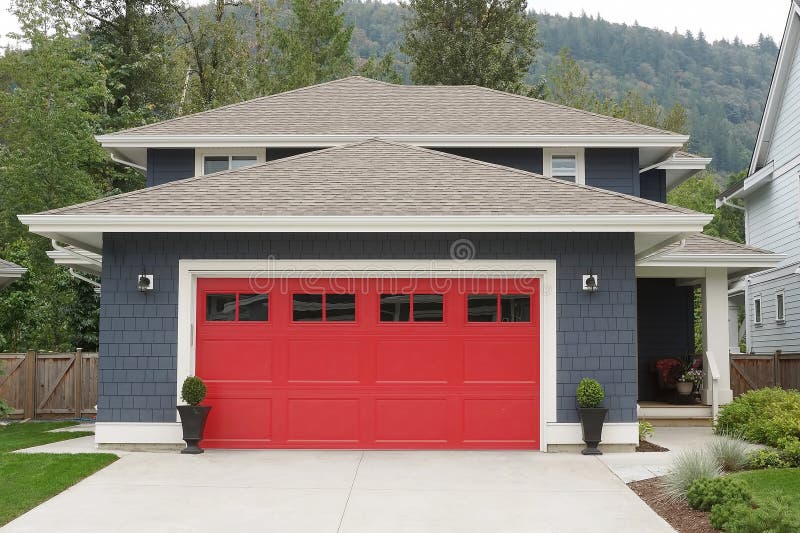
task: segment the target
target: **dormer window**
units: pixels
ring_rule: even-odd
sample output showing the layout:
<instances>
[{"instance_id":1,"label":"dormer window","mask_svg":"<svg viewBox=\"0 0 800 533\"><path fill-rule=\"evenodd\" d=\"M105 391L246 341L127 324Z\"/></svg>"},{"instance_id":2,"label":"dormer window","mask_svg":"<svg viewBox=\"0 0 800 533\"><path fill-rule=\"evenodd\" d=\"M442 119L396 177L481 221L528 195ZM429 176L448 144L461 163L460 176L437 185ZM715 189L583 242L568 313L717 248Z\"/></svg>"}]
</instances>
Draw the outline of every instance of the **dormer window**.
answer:
<instances>
[{"instance_id":1,"label":"dormer window","mask_svg":"<svg viewBox=\"0 0 800 533\"><path fill-rule=\"evenodd\" d=\"M551 177L574 183L585 184L584 171L584 159L583 149L569 148L562 149L556 148L547 148L543 150L543 172L545 176Z\"/></svg>"},{"instance_id":2,"label":"dormer window","mask_svg":"<svg viewBox=\"0 0 800 533\"><path fill-rule=\"evenodd\" d=\"M203 175L230 170L234 170L264 162L265 158L265 149L205 149L207 150L197 150L196 161L195 175Z\"/></svg>"}]
</instances>

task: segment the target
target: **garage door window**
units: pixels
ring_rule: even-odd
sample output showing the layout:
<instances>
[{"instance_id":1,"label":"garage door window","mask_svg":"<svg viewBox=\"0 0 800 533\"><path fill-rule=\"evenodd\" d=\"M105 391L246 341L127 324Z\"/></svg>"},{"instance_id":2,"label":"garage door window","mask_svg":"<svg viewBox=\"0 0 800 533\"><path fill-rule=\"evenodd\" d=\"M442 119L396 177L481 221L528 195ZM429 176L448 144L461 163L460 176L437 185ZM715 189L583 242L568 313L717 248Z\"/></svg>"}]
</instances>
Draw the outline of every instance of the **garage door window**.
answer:
<instances>
[{"instance_id":1,"label":"garage door window","mask_svg":"<svg viewBox=\"0 0 800 533\"><path fill-rule=\"evenodd\" d=\"M292 299L293 311L293 321L298 322L354 322L356 310L355 294L294 294Z\"/></svg>"},{"instance_id":2,"label":"garage door window","mask_svg":"<svg viewBox=\"0 0 800 533\"><path fill-rule=\"evenodd\" d=\"M443 322L443 294L380 294L380 322Z\"/></svg>"},{"instance_id":3,"label":"garage door window","mask_svg":"<svg viewBox=\"0 0 800 533\"><path fill-rule=\"evenodd\" d=\"M482 322L527 323L531 322L530 311L530 296L521 294L506 295L492 294L478 294L467 296L467 315L468 322Z\"/></svg>"},{"instance_id":4,"label":"garage door window","mask_svg":"<svg viewBox=\"0 0 800 533\"><path fill-rule=\"evenodd\" d=\"M206 294L206 321L213 322L244 321L268 321L269 294L224 293L222 294Z\"/></svg>"}]
</instances>

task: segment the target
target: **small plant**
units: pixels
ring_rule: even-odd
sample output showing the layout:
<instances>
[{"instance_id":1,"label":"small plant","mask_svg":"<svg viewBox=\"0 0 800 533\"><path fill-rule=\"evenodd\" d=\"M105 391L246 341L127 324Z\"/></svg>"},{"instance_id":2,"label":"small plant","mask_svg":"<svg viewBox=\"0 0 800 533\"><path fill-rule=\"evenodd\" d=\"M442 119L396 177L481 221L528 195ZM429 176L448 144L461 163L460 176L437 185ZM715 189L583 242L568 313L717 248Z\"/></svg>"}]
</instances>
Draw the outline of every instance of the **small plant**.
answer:
<instances>
[{"instance_id":1,"label":"small plant","mask_svg":"<svg viewBox=\"0 0 800 533\"><path fill-rule=\"evenodd\" d=\"M722 470L716 459L706 449L692 449L679 454L668 472L664 477L665 492L672 501L685 499L688 490L692 483L700 479L710 479L720 477Z\"/></svg>"},{"instance_id":2,"label":"small plant","mask_svg":"<svg viewBox=\"0 0 800 533\"><path fill-rule=\"evenodd\" d=\"M728 533L794 533L800 530L800 522L793 513L791 502L784 496L777 496L766 501L755 509L750 504L731 502L714 506L711 511L710 520L713 527L724 530Z\"/></svg>"},{"instance_id":3,"label":"small plant","mask_svg":"<svg viewBox=\"0 0 800 533\"><path fill-rule=\"evenodd\" d=\"M605 395L602 385L596 380L589 378L583 378L577 387L576 396L579 407L588 409L589 408L597 408L602 405Z\"/></svg>"},{"instance_id":4,"label":"small plant","mask_svg":"<svg viewBox=\"0 0 800 533\"><path fill-rule=\"evenodd\" d=\"M654 435L655 431L653 425L649 422L645 420L641 420L639 423L639 439L640 443L646 440L650 437Z\"/></svg>"},{"instance_id":5,"label":"small plant","mask_svg":"<svg viewBox=\"0 0 800 533\"><path fill-rule=\"evenodd\" d=\"M207 391L205 384L198 376L189 376L184 380L181 391L181 397L188 405L196 406L202 402L206 395Z\"/></svg>"},{"instance_id":6,"label":"small plant","mask_svg":"<svg viewBox=\"0 0 800 533\"><path fill-rule=\"evenodd\" d=\"M707 448L710 454L714 457L721 468L727 472L734 472L744 469L748 463L749 455L749 447L744 441L727 435L718 435L712 441L708 443Z\"/></svg>"},{"instance_id":7,"label":"small plant","mask_svg":"<svg viewBox=\"0 0 800 533\"><path fill-rule=\"evenodd\" d=\"M678 377L677 381L684 382L690 382L696 385L702 384L704 377L704 373L701 369L695 368L689 368L684 370L682 374Z\"/></svg>"},{"instance_id":8,"label":"small plant","mask_svg":"<svg viewBox=\"0 0 800 533\"><path fill-rule=\"evenodd\" d=\"M749 469L761 469L784 468L788 468L791 466L788 461L784 458L784 454L780 451L772 448L768 448L751 451L748 456L748 460L746 466Z\"/></svg>"},{"instance_id":9,"label":"small plant","mask_svg":"<svg viewBox=\"0 0 800 533\"><path fill-rule=\"evenodd\" d=\"M744 482L739 479L728 477L718 477L720 478L703 479L699 479L695 481L689 486L686 497L690 506L695 509L708 512L716 505L731 503L740 503L749 504L752 499L751 495Z\"/></svg>"}]
</instances>

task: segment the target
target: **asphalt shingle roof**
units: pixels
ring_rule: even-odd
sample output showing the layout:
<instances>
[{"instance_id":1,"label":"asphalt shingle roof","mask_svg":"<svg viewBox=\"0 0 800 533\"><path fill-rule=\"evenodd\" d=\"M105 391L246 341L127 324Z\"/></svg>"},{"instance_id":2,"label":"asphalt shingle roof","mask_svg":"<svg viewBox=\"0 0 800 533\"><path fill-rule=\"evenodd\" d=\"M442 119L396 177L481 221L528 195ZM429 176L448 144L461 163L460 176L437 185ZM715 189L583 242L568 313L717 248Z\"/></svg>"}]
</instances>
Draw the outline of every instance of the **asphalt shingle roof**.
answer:
<instances>
[{"instance_id":1,"label":"asphalt shingle roof","mask_svg":"<svg viewBox=\"0 0 800 533\"><path fill-rule=\"evenodd\" d=\"M773 252L723 239L703 234L695 234L685 238L685 244L682 248L680 243L674 243L665 248L663 253L659 253L660 258L671 255L774 255Z\"/></svg>"},{"instance_id":2,"label":"asphalt shingle roof","mask_svg":"<svg viewBox=\"0 0 800 533\"><path fill-rule=\"evenodd\" d=\"M673 133L623 120L571 108L544 101L472 85L456 86L427 86L397 85L360 77L349 77L343 79L264 97L118 132L109 136L172 135L363 135L373 136L406 135L663 135Z\"/></svg>"},{"instance_id":3,"label":"asphalt shingle roof","mask_svg":"<svg viewBox=\"0 0 800 533\"><path fill-rule=\"evenodd\" d=\"M664 215L697 214L690 210L596 188L574 184L523 171L422 148L374 139L363 142L317 151L240 169L190 178L86 203L53 210L46 214L81 215L151 215L332 216L492 216L505 215L544 216L567 215Z\"/></svg>"}]
</instances>

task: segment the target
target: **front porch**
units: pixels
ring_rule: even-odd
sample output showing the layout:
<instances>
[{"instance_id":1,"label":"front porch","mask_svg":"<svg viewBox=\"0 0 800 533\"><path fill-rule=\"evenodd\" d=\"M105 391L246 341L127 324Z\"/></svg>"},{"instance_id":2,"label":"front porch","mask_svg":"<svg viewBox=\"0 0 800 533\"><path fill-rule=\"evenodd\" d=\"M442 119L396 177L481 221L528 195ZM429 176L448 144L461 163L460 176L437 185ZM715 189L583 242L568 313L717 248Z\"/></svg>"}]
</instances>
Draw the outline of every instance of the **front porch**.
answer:
<instances>
[{"instance_id":1,"label":"front porch","mask_svg":"<svg viewBox=\"0 0 800 533\"><path fill-rule=\"evenodd\" d=\"M638 416L656 425L710 425L716 417L719 406L732 401L729 354L728 295L729 282L745 274L770 267L780 260L782 256L704 235L693 235L645 257L637 257L637 269ZM703 381L690 396L677 394L675 380L681 369L690 366L702 369L705 374Z\"/></svg>"}]
</instances>

